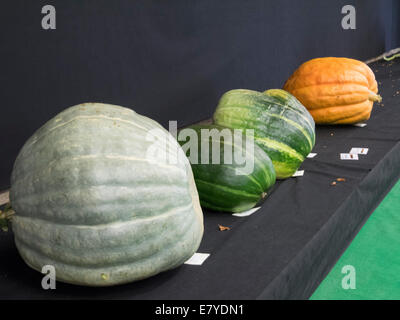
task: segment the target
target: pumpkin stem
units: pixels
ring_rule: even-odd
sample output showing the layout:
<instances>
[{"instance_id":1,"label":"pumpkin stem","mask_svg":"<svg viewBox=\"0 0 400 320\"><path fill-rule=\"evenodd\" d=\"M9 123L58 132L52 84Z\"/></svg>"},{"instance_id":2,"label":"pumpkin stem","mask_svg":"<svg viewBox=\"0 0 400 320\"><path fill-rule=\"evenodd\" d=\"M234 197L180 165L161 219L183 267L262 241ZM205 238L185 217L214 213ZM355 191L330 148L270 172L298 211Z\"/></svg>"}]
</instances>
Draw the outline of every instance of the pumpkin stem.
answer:
<instances>
[{"instance_id":1,"label":"pumpkin stem","mask_svg":"<svg viewBox=\"0 0 400 320\"><path fill-rule=\"evenodd\" d=\"M376 102L380 102L382 101L382 97L381 96L377 94L372 91L369 92L369 97L368 97L370 101Z\"/></svg>"},{"instance_id":2,"label":"pumpkin stem","mask_svg":"<svg viewBox=\"0 0 400 320\"><path fill-rule=\"evenodd\" d=\"M11 204L9 203L7 203L3 210L0 210L0 229L6 232L8 231L8 223L11 219L11 218L15 213L15 211L11 208Z\"/></svg>"}]
</instances>

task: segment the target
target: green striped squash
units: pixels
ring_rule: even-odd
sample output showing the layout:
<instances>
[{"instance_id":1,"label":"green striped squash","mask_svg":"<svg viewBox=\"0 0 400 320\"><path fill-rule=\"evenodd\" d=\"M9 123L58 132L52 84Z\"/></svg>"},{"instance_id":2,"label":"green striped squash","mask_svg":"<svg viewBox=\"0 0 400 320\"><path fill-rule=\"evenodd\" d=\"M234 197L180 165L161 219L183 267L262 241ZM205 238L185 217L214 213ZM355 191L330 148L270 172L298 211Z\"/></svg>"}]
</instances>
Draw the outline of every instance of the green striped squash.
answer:
<instances>
[{"instance_id":1,"label":"green striped squash","mask_svg":"<svg viewBox=\"0 0 400 320\"><path fill-rule=\"evenodd\" d=\"M213 117L214 123L225 127L243 129L254 129L254 134L257 144L268 154L272 161L276 171L276 175L278 179L282 179L290 177L298 168L312 149L315 143L315 124L313 119L304 106L293 96L289 93L283 90L277 89L268 90L264 93L250 90L240 89L227 91L221 98Z\"/></svg>"},{"instance_id":2,"label":"green striped squash","mask_svg":"<svg viewBox=\"0 0 400 320\"><path fill-rule=\"evenodd\" d=\"M254 207L268 192L275 182L275 171L269 156L253 141L254 150L251 149L251 144L247 144L245 135L241 132L240 139L219 139L226 133L232 137L234 136L233 130L214 125L194 125L180 131L178 139L191 162L197 188L202 206L216 211L231 212L241 212ZM204 150L209 150L204 160L201 155ZM214 132L211 138L205 132ZM243 158L236 157L235 153L242 154ZM187 129L191 130L195 134L189 135ZM229 154L231 158L225 158L225 154ZM218 154L213 163L216 152Z\"/></svg>"},{"instance_id":3,"label":"green striped squash","mask_svg":"<svg viewBox=\"0 0 400 320\"><path fill-rule=\"evenodd\" d=\"M129 109L118 106L96 103L87 103L68 108L46 123L24 145L15 162L11 179L11 203L16 212L12 222L16 245L22 257L29 266L40 271L45 264L55 266L57 280L68 283L91 286L107 286L139 280L178 266L192 256L199 246L203 232L203 218L190 164L176 140L156 122ZM173 164L148 155L148 150L154 145L156 138L164 139L168 148L182 154L182 160Z\"/></svg>"}]
</instances>

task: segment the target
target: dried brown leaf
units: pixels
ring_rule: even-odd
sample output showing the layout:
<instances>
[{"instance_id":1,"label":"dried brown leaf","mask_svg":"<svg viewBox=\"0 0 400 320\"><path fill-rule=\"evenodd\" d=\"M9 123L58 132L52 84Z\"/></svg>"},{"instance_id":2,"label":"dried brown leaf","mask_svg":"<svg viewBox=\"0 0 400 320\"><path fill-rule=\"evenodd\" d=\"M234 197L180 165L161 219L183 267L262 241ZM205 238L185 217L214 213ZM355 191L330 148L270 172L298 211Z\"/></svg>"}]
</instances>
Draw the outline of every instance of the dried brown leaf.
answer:
<instances>
[{"instance_id":1,"label":"dried brown leaf","mask_svg":"<svg viewBox=\"0 0 400 320\"><path fill-rule=\"evenodd\" d=\"M226 231L232 229L229 227L223 226L219 224L218 223L219 230L222 231Z\"/></svg>"}]
</instances>

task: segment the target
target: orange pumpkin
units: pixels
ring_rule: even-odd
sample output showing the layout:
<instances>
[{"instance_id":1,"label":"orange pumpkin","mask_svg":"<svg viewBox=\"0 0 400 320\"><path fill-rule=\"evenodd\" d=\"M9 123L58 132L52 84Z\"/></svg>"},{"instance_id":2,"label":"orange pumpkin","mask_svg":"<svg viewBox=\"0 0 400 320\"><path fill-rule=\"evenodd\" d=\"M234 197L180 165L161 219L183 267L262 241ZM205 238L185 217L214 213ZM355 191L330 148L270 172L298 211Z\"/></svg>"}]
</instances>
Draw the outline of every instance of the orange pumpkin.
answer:
<instances>
[{"instance_id":1,"label":"orange pumpkin","mask_svg":"<svg viewBox=\"0 0 400 320\"><path fill-rule=\"evenodd\" d=\"M309 111L317 124L351 124L369 120L374 101L382 101L378 93L377 83L373 71L364 63L355 59L327 57L313 59L302 64L285 83L284 89L294 95Z\"/></svg>"}]
</instances>

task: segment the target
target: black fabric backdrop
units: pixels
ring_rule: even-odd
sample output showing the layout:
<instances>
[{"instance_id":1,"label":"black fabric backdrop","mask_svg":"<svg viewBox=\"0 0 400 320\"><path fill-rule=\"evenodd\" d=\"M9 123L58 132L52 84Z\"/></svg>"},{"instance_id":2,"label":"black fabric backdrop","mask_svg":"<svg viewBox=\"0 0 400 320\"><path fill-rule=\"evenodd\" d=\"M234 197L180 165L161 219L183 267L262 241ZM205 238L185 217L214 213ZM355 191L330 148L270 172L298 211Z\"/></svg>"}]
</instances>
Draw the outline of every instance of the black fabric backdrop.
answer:
<instances>
[{"instance_id":1,"label":"black fabric backdrop","mask_svg":"<svg viewBox=\"0 0 400 320\"><path fill-rule=\"evenodd\" d=\"M0 190L9 188L9 178L14 160L24 141L46 121L65 108L83 102L95 101L123 105L167 125L169 120L178 120L179 127L210 117L220 96L229 89L244 88L258 90L280 87L294 69L303 61L320 56L345 56L364 60L399 45L399 1L393 0L324 1L316 0L291 1L287 0L273 1L215 0L127 1L86 0L74 1L9 0L2 2L0 14L0 79L1 123ZM56 30L42 30L41 25L41 8L48 3L56 7ZM357 30L343 30L341 8L348 4L354 5L357 13Z\"/></svg>"},{"instance_id":2,"label":"black fabric backdrop","mask_svg":"<svg viewBox=\"0 0 400 320\"><path fill-rule=\"evenodd\" d=\"M42 274L29 268L19 256L11 233L0 232L0 299L160 299L305 299L309 297L336 261L374 209L400 176L400 58L392 62L380 62L372 65L378 80L383 103L375 105L367 126L363 128L352 126L318 126L316 132L318 138L313 152L318 153L315 158L305 160L301 168L305 170L305 176L278 181L273 190L257 212L248 217L240 217L203 210L205 227L204 237L198 252L211 254L202 266L184 265L178 268L139 282L108 288L90 288L58 283L56 290L42 290L41 285ZM367 155L361 155L359 161L340 161L339 153L348 153L351 147L366 147L370 149ZM231 227L229 231L219 232L218 224ZM334 186L329 185L339 177L347 180Z\"/></svg>"}]
</instances>

